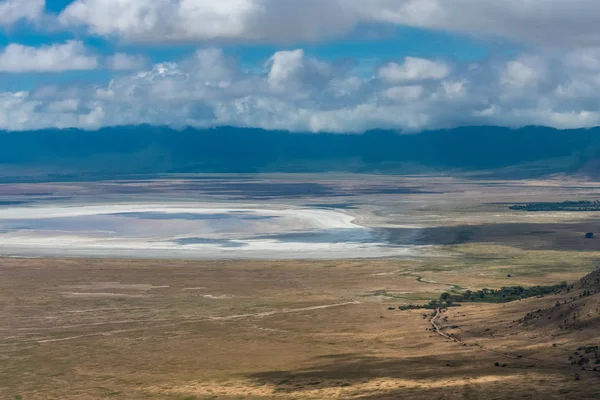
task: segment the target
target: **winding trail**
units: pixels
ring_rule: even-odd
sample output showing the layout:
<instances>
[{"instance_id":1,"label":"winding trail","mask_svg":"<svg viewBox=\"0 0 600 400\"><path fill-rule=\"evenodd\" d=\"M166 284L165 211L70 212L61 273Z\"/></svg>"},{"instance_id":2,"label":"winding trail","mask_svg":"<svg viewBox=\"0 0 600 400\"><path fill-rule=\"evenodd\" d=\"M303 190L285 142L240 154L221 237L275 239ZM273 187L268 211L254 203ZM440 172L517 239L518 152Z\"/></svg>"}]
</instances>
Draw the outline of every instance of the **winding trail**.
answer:
<instances>
[{"instance_id":1,"label":"winding trail","mask_svg":"<svg viewBox=\"0 0 600 400\"><path fill-rule=\"evenodd\" d=\"M449 283L430 281L425 280L423 277L417 274L408 272L409 273L404 273L400 275L415 277L417 282L430 285L444 286L451 287L451 291L458 291L462 289L462 287L458 285Z\"/></svg>"},{"instance_id":2,"label":"winding trail","mask_svg":"<svg viewBox=\"0 0 600 400\"><path fill-rule=\"evenodd\" d=\"M448 334L444 333L441 328L438 324L439 319L442 315L444 311L440 308L437 308L434 316L430 319L430 323L434 329L437 334L443 337L456 343L464 346L468 346L468 344L453 336ZM538 359L512 355L507 353L489 349L485 348L480 345L475 346L483 351L494 354L500 355L507 358L513 359L526 360L538 362L547 362L544 360Z\"/></svg>"},{"instance_id":3,"label":"winding trail","mask_svg":"<svg viewBox=\"0 0 600 400\"><path fill-rule=\"evenodd\" d=\"M455 342L461 344L465 344L462 342L458 339L447 334L443 332L437 323L439 318L441 317L442 312L440 308L436 308L436 312L432 318L429 321L432 326L437 334L447 339Z\"/></svg>"},{"instance_id":4,"label":"winding trail","mask_svg":"<svg viewBox=\"0 0 600 400\"><path fill-rule=\"evenodd\" d=\"M486 348L480 345L474 346L481 351L511 359L520 360L525 360L545 364L546 368L560 369L571 368L572 366L566 363L559 363L540 359L509 354L509 353L499 351ZM429 321L432 327L437 334L442 337L463 346L468 346L468 344L461 340L449 334L444 333L439 325L439 319L443 314L444 310L440 308L437 308L435 314Z\"/></svg>"}]
</instances>

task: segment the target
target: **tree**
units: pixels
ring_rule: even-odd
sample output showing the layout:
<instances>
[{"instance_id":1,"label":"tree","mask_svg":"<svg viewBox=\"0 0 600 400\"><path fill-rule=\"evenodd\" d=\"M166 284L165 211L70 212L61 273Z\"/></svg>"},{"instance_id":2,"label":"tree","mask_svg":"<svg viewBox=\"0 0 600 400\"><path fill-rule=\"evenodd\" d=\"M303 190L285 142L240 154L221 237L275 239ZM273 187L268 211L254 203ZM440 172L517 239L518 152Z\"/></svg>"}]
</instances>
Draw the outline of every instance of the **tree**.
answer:
<instances>
[{"instance_id":1,"label":"tree","mask_svg":"<svg viewBox=\"0 0 600 400\"><path fill-rule=\"evenodd\" d=\"M590 232L586 233L585 237L588 239L590 239L594 238L594 233Z\"/></svg>"}]
</instances>

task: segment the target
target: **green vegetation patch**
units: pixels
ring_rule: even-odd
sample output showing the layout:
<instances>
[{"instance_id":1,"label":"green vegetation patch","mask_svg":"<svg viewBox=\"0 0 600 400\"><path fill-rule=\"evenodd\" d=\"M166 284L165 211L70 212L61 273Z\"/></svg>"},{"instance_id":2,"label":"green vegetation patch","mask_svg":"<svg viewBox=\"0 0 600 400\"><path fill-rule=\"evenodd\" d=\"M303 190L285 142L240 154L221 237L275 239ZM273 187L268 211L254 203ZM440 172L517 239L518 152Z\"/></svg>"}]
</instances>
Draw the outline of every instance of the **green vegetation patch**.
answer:
<instances>
[{"instance_id":1,"label":"green vegetation patch","mask_svg":"<svg viewBox=\"0 0 600 400\"><path fill-rule=\"evenodd\" d=\"M509 287L504 287L498 290L489 289L485 288L474 292L470 290L458 294L454 293L445 292L441 294L439 300L433 300L429 303L425 305L414 305L400 306L399 310L422 309L434 309L460 306L460 303L505 303L533 297L541 297L562 292L568 289L568 283L564 282L558 285L548 286L535 286L526 288L521 286Z\"/></svg>"},{"instance_id":2,"label":"green vegetation patch","mask_svg":"<svg viewBox=\"0 0 600 400\"><path fill-rule=\"evenodd\" d=\"M532 212L550 212L554 211L571 212L589 212L600 211L600 201L596 200L592 201L576 201L554 202L544 202L538 203L518 204L508 207L513 210Z\"/></svg>"}]
</instances>

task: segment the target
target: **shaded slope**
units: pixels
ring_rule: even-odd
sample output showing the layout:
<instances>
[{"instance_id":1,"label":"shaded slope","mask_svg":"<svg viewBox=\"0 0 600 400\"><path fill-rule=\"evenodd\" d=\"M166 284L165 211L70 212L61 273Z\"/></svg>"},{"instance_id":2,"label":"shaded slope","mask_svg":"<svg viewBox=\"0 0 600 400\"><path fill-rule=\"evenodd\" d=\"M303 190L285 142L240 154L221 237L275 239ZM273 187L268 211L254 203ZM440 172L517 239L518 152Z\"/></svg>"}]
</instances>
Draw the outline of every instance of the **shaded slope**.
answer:
<instances>
[{"instance_id":1,"label":"shaded slope","mask_svg":"<svg viewBox=\"0 0 600 400\"><path fill-rule=\"evenodd\" d=\"M498 305L478 305L466 304L456 309L448 309L443 320L438 317L434 320L440 327L440 331L462 345L478 347L483 350L497 352L500 363L506 362L510 367L510 360L506 361L502 356L506 355L509 359L515 356L520 359L538 361L531 363L533 368L551 364L574 375L585 374L585 378L600 383L600 309L600 268L592 272L557 295L535 298Z\"/></svg>"},{"instance_id":2,"label":"shaded slope","mask_svg":"<svg viewBox=\"0 0 600 400\"><path fill-rule=\"evenodd\" d=\"M346 172L389 172L398 173L502 170L514 177L522 174L575 173L579 171L587 175L595 175L595 161L600 153L600 129L559 131L551 128L529 127L515 130L497 127L466 127L449 130L429 131L414 135L402 135L392 131L369 131L362 135L296 133L227 127L200 130L189 128L179 131L164 127L140 126L102 128L97 131L83 131L74 129L25 132L0 132L0 163L4 167L4 176L10 175L7 171L29 171L31 175L87 173L103 175L150 173L307 172L341 171Z\"/></svg>"}]
</instances>

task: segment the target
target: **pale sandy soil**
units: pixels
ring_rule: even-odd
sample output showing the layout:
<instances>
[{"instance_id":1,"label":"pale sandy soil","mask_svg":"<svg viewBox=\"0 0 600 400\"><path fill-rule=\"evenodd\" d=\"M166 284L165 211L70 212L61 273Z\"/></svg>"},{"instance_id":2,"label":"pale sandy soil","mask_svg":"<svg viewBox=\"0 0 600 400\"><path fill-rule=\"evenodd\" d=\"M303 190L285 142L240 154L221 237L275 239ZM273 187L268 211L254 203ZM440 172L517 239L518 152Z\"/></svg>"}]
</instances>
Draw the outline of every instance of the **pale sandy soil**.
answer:
<instances>
[{"instance_id":1,"label":"pale sandy soil","mask_svg":"<svg viewBox=\"0 0 600 400\"><path fill-rule=\"evenodd\" d=\"M0 234L0 244L5 255L40 256L70 255L75 256L105 256L212 259L217 258L272 258L277 259L370 257L415 255L419 253L415 246L387 246L385 242L373 240L370 229L354 223L355 218L342 210L330 210L314 208L296 208L279 205L242 204L226 208L216 203L167 203L161 204L108 204L89 206L67 206L11 207L0 210L0 226L8 230ZM292 238L283 240L277 239L278 234L295 233L307 234L324 232L326 241L296 241ZM239 213L252 218L250 222L236 223L227 228L229 222L212 216L226 215L234 220ZM218 242L214 243L182 243L178 241L196 237ZM140 214L161 215L154 219L135 219ZM234 246L221 246L218 241L226 241ZM29 224L33 224L31 228L21 228Z\"/></svg>"}]
</instances>

